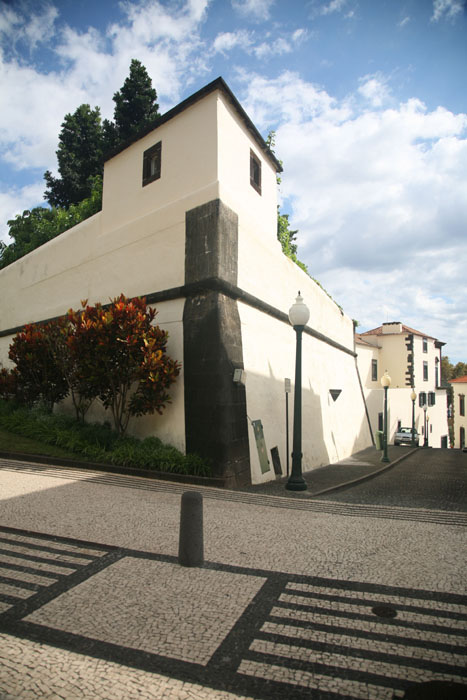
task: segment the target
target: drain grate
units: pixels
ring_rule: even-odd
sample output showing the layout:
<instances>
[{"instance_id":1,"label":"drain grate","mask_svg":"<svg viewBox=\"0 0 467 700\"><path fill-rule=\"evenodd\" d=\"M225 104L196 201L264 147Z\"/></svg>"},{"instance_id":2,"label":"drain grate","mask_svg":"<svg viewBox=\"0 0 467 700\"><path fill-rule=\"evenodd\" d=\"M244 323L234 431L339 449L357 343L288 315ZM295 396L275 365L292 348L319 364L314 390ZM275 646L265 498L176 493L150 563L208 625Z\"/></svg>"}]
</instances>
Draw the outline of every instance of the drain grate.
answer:
<instances>
[{"instance_id":1,"label":"drain grate","mask_svg":"<svg viewBox=\"0 0 467 700\"><path fill-rule=\"evenodd\" d=\"M383 618L393 618L397 616L397 611L393 607L386 605L379 605L372 608L372 612L377 616Z\"/></svg>"}]
</instances>

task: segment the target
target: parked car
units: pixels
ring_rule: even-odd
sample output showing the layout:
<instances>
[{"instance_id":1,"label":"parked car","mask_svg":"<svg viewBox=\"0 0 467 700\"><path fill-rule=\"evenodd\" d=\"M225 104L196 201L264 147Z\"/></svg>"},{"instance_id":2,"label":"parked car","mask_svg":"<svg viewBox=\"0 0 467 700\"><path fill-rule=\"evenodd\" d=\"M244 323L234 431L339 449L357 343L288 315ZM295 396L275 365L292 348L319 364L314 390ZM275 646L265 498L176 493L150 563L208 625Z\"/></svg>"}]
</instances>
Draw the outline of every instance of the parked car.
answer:
<instances>
[{"instance_id":1,"label":"parked car","mask_svg":"<svg viewBox=\"0 0 467 700\"><path fill-rule=\"evenodd\" d=\"M394 445L402 445L406 444L411 445L412 441L412 428L408 427L402 427L396 432L394 440ZM415 445L419 447L419 435L416 429L414 431L414 437Z\"/></svg>"}]
</instances>

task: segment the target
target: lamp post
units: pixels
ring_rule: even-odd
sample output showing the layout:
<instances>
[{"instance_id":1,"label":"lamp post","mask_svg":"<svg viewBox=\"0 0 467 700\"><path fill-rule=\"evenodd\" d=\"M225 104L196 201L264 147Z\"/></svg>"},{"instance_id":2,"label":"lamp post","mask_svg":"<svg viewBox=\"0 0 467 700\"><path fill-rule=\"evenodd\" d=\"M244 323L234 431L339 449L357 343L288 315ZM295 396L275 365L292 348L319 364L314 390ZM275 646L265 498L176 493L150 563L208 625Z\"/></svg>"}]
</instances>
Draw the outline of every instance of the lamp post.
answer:
<instances>
[{"instance_id":1,"label":"lamp post","mask_svg":"<svg viewBox=\"0 0 467 700\"><path fill-rule=\"evenodd\" d=\"M296 333L296 352L295 375L294 404L293 433L292 464L292 468L291 473L286 483L285 488L289 490L301 491L307 489L307 485L302 475L302 387L301 362L302 332L309 318L310 313L301 296L299 291L295 302L289 310L289 320Z\"/></svg>"},{"instance_id":2,"label":"lamp post","mask_svg":"<svg viewBox=\"0 0 467 700\"><path fill-rule=\"evenodd\" d=\"M388 455L388 436L387 413L387 392L389 387L391 383L391 379L386 370L380 381L384 389L384 413L383 436L383 454L381 458L381 462L390 462Z\"/></svg>"},{"instance_id":3,"label":"lamp post","mask_svg":"<svg viewBox=\"0 0 467 700\"><path fill-rule=\"evenodd\" d=\"M424 443L423 447L426 448L428 447L428 442L427 423L428 419L427 412L427 407L425 404L424 409Z\"/></svg>"},{"instance_id":4,"label":"lamp post","mask_svg":"<svg viewBox=\"0 0 467 700\"><path fill-rule=\"evenodd\" d=\"M415 447L415 403L417 396L414 389L412 389L411 395L410 397L412 401L412 447Z\"/></svg>"}]
</instances>

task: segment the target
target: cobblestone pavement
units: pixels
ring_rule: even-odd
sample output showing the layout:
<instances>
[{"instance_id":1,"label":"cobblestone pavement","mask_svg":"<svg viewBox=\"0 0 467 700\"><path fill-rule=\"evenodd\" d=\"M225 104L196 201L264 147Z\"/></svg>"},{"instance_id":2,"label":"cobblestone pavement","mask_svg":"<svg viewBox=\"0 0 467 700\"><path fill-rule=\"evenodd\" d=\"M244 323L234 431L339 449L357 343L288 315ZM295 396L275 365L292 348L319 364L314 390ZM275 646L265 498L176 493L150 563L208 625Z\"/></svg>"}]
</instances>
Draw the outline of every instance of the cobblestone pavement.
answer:
<instances>
[{"instance_id":1,"label":"cobblestone pavement","mask_svg":"<svg viewBox=\"0 0 467 700\"><path fill-rule=\"evenodd\" d=\"M382 503L367 494L367 502L347 503L328 498L300 499L196 487L204 496L205 564L202 568L179 567L177 560L180 495L190 487L145 479L0 460L0 699L139 699L318 698L396 699L406 697L426 683L428 690L438 684L450 699L465 697L466 672L467 600L465 593L465 530L467 514L455 509L432 509ZM465 489L465 460L458 452L446 468L462 475L458 486ZM407 473L415 456L403 461Z\"/></svg>"}]
</instances>

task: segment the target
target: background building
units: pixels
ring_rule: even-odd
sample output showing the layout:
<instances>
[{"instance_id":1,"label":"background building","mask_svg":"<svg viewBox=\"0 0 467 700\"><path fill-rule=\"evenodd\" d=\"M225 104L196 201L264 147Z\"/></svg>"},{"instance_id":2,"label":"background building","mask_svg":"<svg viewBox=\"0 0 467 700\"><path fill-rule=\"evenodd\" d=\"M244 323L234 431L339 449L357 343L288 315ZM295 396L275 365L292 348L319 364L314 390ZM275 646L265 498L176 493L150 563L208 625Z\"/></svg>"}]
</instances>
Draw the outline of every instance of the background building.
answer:
<instances>
[{"instance_id":1,"label":"background building","mask_svg":"<svg viewBox=\"0 0 467 700\"><path fill-rule=\"evenodd\" d=\"M382 430L383 412L383 390L379 381L386 370L391 378L391 385L388 391L388 441L392 442L399 427L412 427L412 404L411 395L413 387L417 396L415 403L415 426L421 437L421 445L425 436L425 423L428 422L428 444L432 447L448 447L447 401L445 388L441 388L441 348L445 344L428 335L397 322L390 322L361 334L356 334L356 345L359 371L364 389L372 430Z\"/></svg>"},{"instance_id":2,"label":"background building","mask_svg":"<svg viewBox=\"0 0 467 700\"><path fill-rule=\"evenodd\" d=\"M454 448L463 448L466 444L467 422L465 396L467 392L467 376L459 377L449 381L453 390L453 401L452 405L454 432Z\"/></svg>"}]
</instances>

